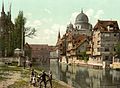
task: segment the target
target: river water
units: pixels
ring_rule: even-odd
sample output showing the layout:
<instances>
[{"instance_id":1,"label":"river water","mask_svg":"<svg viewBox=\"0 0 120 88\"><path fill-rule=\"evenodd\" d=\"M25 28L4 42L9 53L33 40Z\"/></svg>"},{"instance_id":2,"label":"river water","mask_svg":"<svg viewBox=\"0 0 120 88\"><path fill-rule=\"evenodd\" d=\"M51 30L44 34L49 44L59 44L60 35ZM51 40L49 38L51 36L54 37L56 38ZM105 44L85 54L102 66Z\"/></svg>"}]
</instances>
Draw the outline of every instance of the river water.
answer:
<instances>
[{"instance_id":1,"label":"river water","mask_svg":"<svg viewBox=\"0 0 120 88\"><path fill-rule=\"evenodd\" d=\"M63 64L56 62L58 61L51 61L50 66L51 71L52 69L53 77L66 83L69 85L73 86L75 88L120 88L120 71L113 70L97 69L93 69L91 68L78 66L74 65L70 66L62 63Z\"/></svg>"}]
</instances>

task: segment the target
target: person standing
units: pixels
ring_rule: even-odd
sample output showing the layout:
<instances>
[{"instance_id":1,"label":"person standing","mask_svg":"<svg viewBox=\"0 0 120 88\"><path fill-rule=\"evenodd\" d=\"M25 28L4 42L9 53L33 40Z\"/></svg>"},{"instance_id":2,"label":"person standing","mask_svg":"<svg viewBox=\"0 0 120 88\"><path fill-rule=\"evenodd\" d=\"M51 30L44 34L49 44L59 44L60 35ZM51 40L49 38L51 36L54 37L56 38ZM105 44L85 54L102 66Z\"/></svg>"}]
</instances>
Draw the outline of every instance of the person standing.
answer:
<instances>
[{"instance_id":1,"label":"person standing","mask_svg":"<svg viewBox=\"0 0 120 88\"><path fill-rule=\"evenodd\" d=\"M32 78L32 84L35 88L36 84L36 79L35 74Z\"/></svg>"},{"instance_id":2,"label":"person standing","mask_svg":"<svg viewBox=\"0 0 120 88\"><path fill-rule=\"evenodd\" d=\"M49 71L48 77L49 75L47 82L49 81L51 88L52 88L52 71Z\"/></svg>"},{"instance_id":3,"label":"person standing","mask_svg":"<svg viewBox=\"0 0 120 88\"><path fill-rule=\"evenodd\" d=\"M45 88L46 88L46 75L48 78L48 76L45 72L44 70L42 74L40 77L41 79L40 84L40 88L41 88L41 83L44 82L44 84Z\"/></svg>"},{"instance_id":4,"label":"person standing","mask_svg":"<svg viewBox=\"0 0 120 88\"><path fill-rule=\"evenodd\" d=\"M35 76L35 72L34 69L32 69L30 77L30 82L31 84L34 76Z\"/></svg>"},{"instance_id":5,"label":"person standing","mask_svg":"<svg viewBox=\"0 0 120 88\"><path fill-rule=\"evenodd\" d=\"M32 62L30 60L29 64L30 70L32 67Z\"/></svg>"},{"instance_id":6,"label":"person standing","mask_svg":"<svg viewBox=\"0 0 120 88\"><path fill-rule=\"evenodd\" d=\"M23 62L23 66L25 70L26 64L26 60L25 56L22 56Z\"/></svg>"}]
</instances>

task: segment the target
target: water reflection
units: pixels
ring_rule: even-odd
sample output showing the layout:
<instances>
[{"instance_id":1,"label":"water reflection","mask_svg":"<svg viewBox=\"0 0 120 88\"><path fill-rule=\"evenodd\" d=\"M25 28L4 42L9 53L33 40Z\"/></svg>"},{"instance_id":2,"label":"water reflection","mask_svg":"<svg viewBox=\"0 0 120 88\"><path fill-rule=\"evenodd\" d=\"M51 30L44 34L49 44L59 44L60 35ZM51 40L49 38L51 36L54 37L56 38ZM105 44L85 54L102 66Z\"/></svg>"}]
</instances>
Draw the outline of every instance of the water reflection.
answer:
<instances>
[{"instance_id":1,"label":"water reflection","mask_svg":"<svg viewBox=\"0 0 120 88\"><path fill-rule=\"evenodd\" d=\"M106 70L94 69L85 67L75 66L77 65L69 66L65 64L61 64L54 61L51 61L50 68L53 72L53 76L58 79L65 82L70 85L76 88L120 88L120 71L110 70Z\"/></svg>"}]
</instances>

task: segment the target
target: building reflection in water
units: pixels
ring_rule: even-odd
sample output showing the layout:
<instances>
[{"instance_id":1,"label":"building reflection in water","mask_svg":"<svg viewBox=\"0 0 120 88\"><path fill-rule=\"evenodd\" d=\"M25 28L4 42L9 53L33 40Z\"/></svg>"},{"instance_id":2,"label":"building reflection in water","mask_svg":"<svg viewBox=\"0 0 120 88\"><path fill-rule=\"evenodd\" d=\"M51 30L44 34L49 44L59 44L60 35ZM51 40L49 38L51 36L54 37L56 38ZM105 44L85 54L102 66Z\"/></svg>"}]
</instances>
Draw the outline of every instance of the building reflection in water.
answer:
<instances>
[{"instance_id":1,"label":"building reflection in water","mask_svg":"<svg viewBox=\"0 0 120 88\"><path fill-rule=\"evenodd\" d=\"M82 67L74 65L71 66L64 64L59 63L55 61L51 61L50 69L53 71L53 76L58 79L65 82L66 83L76 88L120 88L120 71L111 70L99 69L95 69L84 67Z\"/></svg>"}]
</instances>

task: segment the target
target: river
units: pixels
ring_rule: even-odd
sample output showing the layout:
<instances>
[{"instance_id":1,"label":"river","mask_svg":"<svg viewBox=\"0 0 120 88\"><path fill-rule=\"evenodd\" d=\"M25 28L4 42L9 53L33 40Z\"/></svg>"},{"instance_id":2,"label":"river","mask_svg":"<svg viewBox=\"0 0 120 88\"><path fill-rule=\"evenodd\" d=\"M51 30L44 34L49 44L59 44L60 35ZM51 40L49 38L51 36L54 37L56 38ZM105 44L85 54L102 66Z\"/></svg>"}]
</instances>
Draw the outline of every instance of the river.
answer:
<instances>
[{"instance_id":1,"label":"river","mask_svg":"<svg viewBox=\"0 0 120 88\"><path fill-rule=\"evenodd\" d=\"M51 61L50 66L51 71L52 69L53 77L66 83L69 85L73 86L75 88L120 88L120 71L112 70L98 69L94 69L86 67L84 67L73 65L72 66L61 63L59 63L56 61Z\"/></svg>"}]
</instances>

